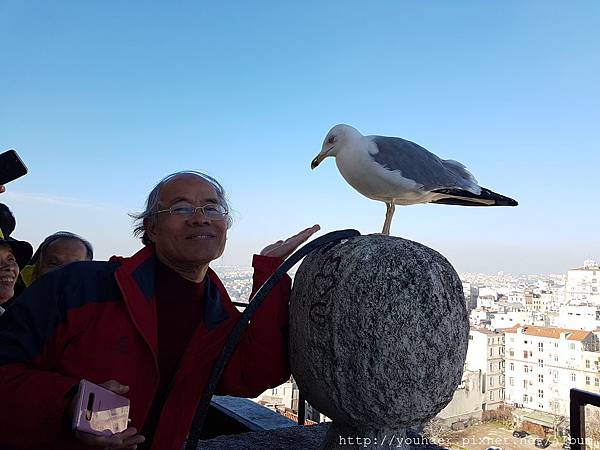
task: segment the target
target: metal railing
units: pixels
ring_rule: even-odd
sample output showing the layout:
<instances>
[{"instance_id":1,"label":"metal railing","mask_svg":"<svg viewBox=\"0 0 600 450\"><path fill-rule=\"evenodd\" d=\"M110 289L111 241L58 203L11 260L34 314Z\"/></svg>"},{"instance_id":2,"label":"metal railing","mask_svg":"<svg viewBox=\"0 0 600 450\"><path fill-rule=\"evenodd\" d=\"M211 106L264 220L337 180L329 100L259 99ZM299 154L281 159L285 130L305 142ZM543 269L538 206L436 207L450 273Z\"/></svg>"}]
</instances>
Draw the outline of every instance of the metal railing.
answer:
<instances>
[{"instance_id":1,"label":"metal railing","mask_svg":"<svg viewBox=\"0 0 600 450\"><path fill-rule=\"evenodd\" d=\"M571 450L586 450L585 414L585 406L589 404L600 408L600 395L577 389L570 389L570 434Z\"/></svg>"}]
</instances>

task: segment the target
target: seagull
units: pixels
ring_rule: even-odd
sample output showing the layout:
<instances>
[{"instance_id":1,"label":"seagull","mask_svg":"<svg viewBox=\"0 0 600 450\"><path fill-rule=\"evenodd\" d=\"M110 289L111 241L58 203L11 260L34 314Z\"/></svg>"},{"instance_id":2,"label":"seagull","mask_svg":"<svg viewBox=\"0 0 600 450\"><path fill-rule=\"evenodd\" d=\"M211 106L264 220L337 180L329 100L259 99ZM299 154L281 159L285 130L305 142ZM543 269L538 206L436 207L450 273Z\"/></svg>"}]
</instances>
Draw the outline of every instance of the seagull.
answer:
<instances>
[{"instance_id":1,"label":"seagull","mask_svg":"<svg viewBox=\"0 0 600 450\"><path fill-rule=\"evenodd\" d=\"M395 210L395 205L408 205L424 203L431 203L466 206L518 206L517 201L480 186L474 177L463 164L454 160L444 160L415 143L401 138L374 135L364 136L352 126L339 123L330 130L324 140L320 153L312 160L311 169L315 169L326 157L335 157L338 169L345 180L355 189L368 198L384 202L386 206L386 215L382 234L389 235L392 218Z\"/></svg>"}]
</instances>

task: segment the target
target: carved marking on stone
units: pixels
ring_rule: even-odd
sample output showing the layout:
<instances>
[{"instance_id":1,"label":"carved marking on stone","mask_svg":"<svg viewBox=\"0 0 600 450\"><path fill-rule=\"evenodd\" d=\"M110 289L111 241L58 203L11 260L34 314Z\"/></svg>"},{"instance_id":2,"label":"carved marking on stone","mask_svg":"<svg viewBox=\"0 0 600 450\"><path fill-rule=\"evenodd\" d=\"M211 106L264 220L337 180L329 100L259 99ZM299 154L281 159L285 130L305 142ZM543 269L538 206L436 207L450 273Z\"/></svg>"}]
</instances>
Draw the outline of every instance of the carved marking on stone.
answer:
<instances>
[{"instance_id":1,"label":"carved marking on stone","mask_svg":"<svg viewBox=\"0 0 600 450\"><path fill-rule=\"evenodd\" d=\"M331 312L331 301L327 300L323 301L322 297L326 296L328 293L337 287L338 283L337 271L341 262L341 257L329 257L324 262L321 267L324 272L318 273L314 276L313 281L320 298L314 299L310 306L309 313L309 317L310 321L318 325L323 325L330 320Z\"/></svg>"},{"instance_id":2,"label":"carved marking on stone","mask_svg":"<svg viewBox=\"0 0 600 450\"><path fill-rule=\"evenodd\" d=\"M318 325L325 325L330 318L331 314L331 305L326 302L319 302L314 304L310 306L309 317L310 321Z\"/></svg>"}]
</instances>

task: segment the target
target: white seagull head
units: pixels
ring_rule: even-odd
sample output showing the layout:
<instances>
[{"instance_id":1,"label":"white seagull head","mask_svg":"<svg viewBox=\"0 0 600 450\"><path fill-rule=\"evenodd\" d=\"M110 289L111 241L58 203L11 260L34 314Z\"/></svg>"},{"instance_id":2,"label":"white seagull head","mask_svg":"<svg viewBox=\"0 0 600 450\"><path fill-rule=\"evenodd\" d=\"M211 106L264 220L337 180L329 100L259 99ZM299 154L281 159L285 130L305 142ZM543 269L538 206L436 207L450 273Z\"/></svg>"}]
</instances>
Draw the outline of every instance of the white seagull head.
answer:
<instances>
[{"instance_id":1,"label":"white seagull head","mask_svg":"<svg viewBox=\"0 0 600 450\"><path fill-rule=\"evenodd\" d=\"M325 138L320 153L311 161L311 169L315 169L326 157L332 156L334 157L346 148L351 146L358 142L363 136L360 132L351 126L343 124L337 124L328 133Z\"/></svg>"}]
</instances>

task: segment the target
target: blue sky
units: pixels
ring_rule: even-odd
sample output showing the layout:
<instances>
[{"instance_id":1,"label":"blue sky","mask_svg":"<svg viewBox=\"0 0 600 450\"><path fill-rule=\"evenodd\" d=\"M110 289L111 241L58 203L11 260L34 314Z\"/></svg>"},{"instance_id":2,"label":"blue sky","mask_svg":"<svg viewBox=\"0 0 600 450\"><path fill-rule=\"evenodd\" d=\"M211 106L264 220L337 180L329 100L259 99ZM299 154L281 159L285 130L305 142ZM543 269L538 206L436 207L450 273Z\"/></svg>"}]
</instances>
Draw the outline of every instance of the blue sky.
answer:
<instances>
[{"instance_id":1,"label":"blue sky","mask_svg":"<svg viewBox=\"0 0 600 450\"><path fill-rule=\"evenodd\" d=\"M0 199L11 207L19 220L15 236L38 244L45 236L62 228L84 235L95 245L98 258L134 252L140 245L132 237L128 212L140 211L148 191L161 177L179 169L198 169L217 177L225 186L235 210L236 223L230 231L226 253L215 265L249 264L251 253L316 222L326 231L353 227L366 234L381 231L386 206L364 198L343 181L331 158L312 172L309 167L331 125L349 123L365 134L395 135L413 140L444 158L464 162L482 185L519 200L519 208L465 208L431 205L397 208L391 233L432 246L446 256L459 271L530 273L563 272L589 258L600 258L598 190L600 101L600 3L596 1L412 2L397 1L281 2L165 2L69 1L53 2L0 0L0 150L15 148L29 167L29 175L7 185L7 192Z\"/></svg>"}]
</instances>

